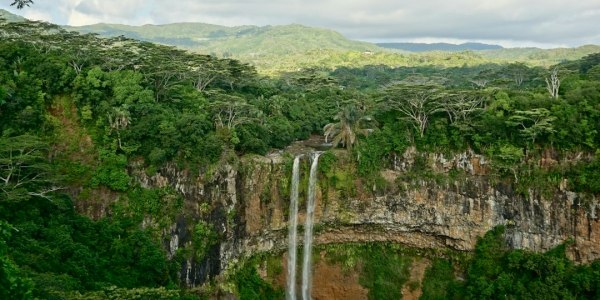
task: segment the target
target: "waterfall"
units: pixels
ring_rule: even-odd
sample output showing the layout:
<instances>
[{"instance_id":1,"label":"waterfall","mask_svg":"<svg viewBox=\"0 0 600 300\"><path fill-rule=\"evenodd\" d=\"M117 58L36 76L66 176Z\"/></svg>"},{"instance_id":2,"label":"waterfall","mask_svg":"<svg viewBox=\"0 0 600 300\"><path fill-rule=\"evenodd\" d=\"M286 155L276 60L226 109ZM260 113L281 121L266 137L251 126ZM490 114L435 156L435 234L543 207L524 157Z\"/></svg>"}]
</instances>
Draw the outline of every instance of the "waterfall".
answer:
<instances>
[{"instance_id":1,"label":"waterfall","mask_svg":"<svg viewBox=\"0 0 600 300\"><path fill-rule=\"evenodd\" d=\"M295 157L293 165L292 176L290 199L290 210L288 230L288 259L287 263L288 267L286 297L287 300L296 300L296 271L297 249L297 223L298 201L299 167L300 155ZM312 278L311 265L311 259L313 231L313 223L317 176L317 169L320 153L313 153L309 180L307 204L306 222L304 228L305 237L304 238L304 251L302 275L302 296L303 300L310 300Z\"/></svg>"},{"instance_id":2,"label":"waterfall","mask_svg":"<svg viewBox=\"0 0 600 300\"><path fill-rule=\"evenodd\" d=\"M311 262L313 230L313 223L316 186L318 161L320 153L313 154L312 162L310 172L308 192L306 221L304 230L305 234L304 239L304 251L302 275L302 292L303 300L307 300L311 299L311 289L312 281Z\"/></svg>"},{"instance_id":3,"label":"waterfall","mask_svg":"<svg viewBox=\"0 0 600 300\"><path fill-rule=\"evenodd\" d=\"M297 223L298 201L299 167L300 155L295 157L293 164L290 199L288 234L288 259L287 263L288 267L287 281L286 298L288 300L296 300L296 294L295 290L296 286L296 268L297 246Z\"/></svg>"}]
</instances>

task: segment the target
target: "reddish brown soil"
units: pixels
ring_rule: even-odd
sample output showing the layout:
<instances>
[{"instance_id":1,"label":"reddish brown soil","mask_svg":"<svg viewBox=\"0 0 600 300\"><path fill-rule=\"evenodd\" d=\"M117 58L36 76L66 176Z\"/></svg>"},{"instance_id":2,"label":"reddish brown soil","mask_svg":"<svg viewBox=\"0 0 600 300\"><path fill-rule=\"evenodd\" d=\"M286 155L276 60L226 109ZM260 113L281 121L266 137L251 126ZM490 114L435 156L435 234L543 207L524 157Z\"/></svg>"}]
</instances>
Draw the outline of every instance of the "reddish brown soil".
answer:
<instances>
[{"instance_id":1,"label":"reddish brown soil","mask_svg":"<svg viewBox=\"0 0 600 300\"><path fill-rule=\"evenodd\" d=\"M313 264L313 276L312 299L317 300L360 300L367 299L368 290L363 287L359 284L359 276L357 272L345 272L340 265L329 263L324 257L324 253L321 253L321 258ZM283 256L283 270L275 280L275 284L280 287L285 287L286 283L287 265L287 256ZM298 271L298 282L300 282L301 268ZM297 291L300 292L300 284L298 284Z\"/></svg>"},{"instance_id":2,"label":"reddish brown soil","mask_svg":"<svg viewBox=\"0 0 600 300\"><path fill-rule=\"evenodd\" d=\"M411 268L410 277L406 284L404 285L402 290L403 300L418 300L422 293L422 281L424 277L426 269L430 265L430 261L426 259L414 260Z\"/></svg>"}]
</instances>

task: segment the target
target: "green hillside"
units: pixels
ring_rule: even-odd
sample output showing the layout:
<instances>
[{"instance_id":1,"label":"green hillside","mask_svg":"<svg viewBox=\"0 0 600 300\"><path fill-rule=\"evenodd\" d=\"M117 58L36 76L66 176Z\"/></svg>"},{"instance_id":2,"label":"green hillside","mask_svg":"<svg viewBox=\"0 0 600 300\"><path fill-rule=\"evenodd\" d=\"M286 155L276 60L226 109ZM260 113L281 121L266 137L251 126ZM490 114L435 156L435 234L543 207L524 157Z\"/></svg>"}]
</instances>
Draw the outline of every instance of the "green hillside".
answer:
<instances>
[{"instance_id":1,"label":"green hillside","mask_svg":"<svg viewBox=\"0 0 600 300\"><path fill-rule=\"evenodd\" d=\"M478 51L478 53L487 58L508 61L513 61L526 62L533 65L548 65L570 60L577 60L587 55L600 52L600 45L585 45L574 48L559 48L551 49L529 48L506 48L502 49Z\"/></svg>"},{"instance_id":2,"label":"green hillside","mask_svg":"<svg viewBox=\"0 0 600 300\"><path fill-rule=\"evenodd\" d=\"M0 9L0 18L4 19L10 22L22 22L26 20L24 17L17 15L11 13L3 9Z\"/></svg>"},{"instance_id":3,"label":"green hillside","mask_svg":"<svg viewBox=\"0 0 600 300\"><path fill-rule=\"evenodd\" d=\"M202 23L179 23L160 25L150 25L136 26L100 23L86 26L63 26L65 29L85 33L96 33L104 37L112 37L121 36L173 46L205 54L213 54L220 57L237 59L255 66L260 73L273 75L303 69L316 67L328 69L335 69L341 67L359 67L369 65L384 65L392 67L405 66L433 66L452 67L490 63L499 63L522 62L530 66L550 66L563 61L579 59L589 54L600 52L600 46L590 45L574 48L543 49L535 48L510 48L491 50L474 50L457 52L433 51L422 53L409 52L404 50L382 48L374 44L349 40L339 33L328 29L314 28L296 24L276 26L241 26L231 27ZM22 17L0 10L0 15L10 21L23 21Z\"/></svg>"},{"instance_id":4,"label":"green hillside","mask_svg":"<svg viewBox=\"0 0 600 300\"><path fill-rule=\"evenodd\" d=\"M600 46L590 45L574 48L543 49L535 48L510 48L491 50L473 50L465 52L454 52L436 51L425 53L418 53L382 48L374 44L349 40L339 33L328 29L314 28L296 24L279 26L243 26L231 27L201 23L174 23L176 24L134 26L114 24L99 24L77 27L65 26L66 29L86 33L97 33L103 36L122 36L183 48L197 52L238 59L256 66L261 73L270 74L278 74L303 68L322 67L329 69L340 67L362 66L366 65L413 66L431 65L442 66L455 66L492 63L523 62L532 66L549 66L567 60L576 60L592 53L600 52Z\"/></svg>"},{"instance_id":5,"label":"green hillside","mask_svg":"<svg viewBox=\"0 0 600 300\"><path fill-rule=\"evenodd\" d=\"M244 26L230 27L200 23L174 23L176 24L132 26L113 24L99 24L77 27L66 26L65 29L86 33L94 32L104 36L124 36L163 44L172 45L204 53L213 53L221 56L242 57L254 57L278 55L286 55L320 49L337 50L351 50L362 51L380 49L375 45L364 42L352 41L332 30L308 27L296 24L279 26Z\"/></svg>"}]
</instances>

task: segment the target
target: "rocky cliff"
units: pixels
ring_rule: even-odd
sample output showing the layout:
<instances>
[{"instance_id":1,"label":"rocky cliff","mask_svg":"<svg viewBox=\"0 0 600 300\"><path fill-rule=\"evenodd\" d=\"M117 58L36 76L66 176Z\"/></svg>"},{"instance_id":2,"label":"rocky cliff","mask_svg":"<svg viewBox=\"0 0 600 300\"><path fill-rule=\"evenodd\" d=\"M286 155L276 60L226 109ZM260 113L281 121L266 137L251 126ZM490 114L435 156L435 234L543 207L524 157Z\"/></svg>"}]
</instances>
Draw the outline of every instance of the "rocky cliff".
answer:
<instances>
[{"instance_id":1,"label":"rocky cliff","mask_svg":"<svg viewBox=\"0 0 600 300\"><path fill-rule=\"evenodd\" d=\"M340 160L328 170L321 169L315 216L315 244L378 241L391 241L418 248L448 248L461 251L472 251L478 238L496 225L505 225L507 229L506 240L511 247L538 251L547 250L569 239L574 242L569 254L578 262L587 262L600 257L600 225L597 214L598 201L594 196L574 193L566 189L565 184L553 191L539 191L531 189L525 193L517 193L510 181L497 179L489 175L490 165L485 157L468 152L446 156L439 154L419 154L411 149L390 161L390 168L381 173L386 182L371 185L350 176L352 167ZM265 157L251 156L225 163L213 171L196 174L167 165L154 175L147 175L141 167L133 167L133 173L141 185L148 187L172 187L184 196L184 208L172 226L164 231L165 244L170 256L176 256L178 249L193 247L193 227L198 221L209 222L219 237L219 242L211 247L203 259L187 258L181 268L181 279L189 286L195 286L218 274L242 257L265 251L282 251L286 249L288 199L292 157L288 154L275 153ZM420 167L425 167L444 180L427 179L405 176L409 171ZM309 160L305 158L301 178L301 199L305 190ZM300 201L299 225L304 223L305 204ZM419 159L426 162L425 166L414 163ZM454 171L462 176L447 176ZM345 156L341 150L336 156Z\"/></svg>"}]
</instances>

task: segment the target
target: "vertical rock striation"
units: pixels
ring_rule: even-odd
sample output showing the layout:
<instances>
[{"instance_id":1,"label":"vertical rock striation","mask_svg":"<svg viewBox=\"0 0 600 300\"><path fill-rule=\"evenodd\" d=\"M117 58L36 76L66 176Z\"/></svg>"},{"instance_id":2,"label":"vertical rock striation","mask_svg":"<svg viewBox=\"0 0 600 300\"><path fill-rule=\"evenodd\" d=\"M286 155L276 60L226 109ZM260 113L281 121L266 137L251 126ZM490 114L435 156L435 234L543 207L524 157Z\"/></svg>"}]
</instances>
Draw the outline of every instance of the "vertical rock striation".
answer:
<instances>
[{"instance_id":1,"label":"vertical rock striation","mask_svg":"<svg viewBox=\"0 0 600 300\"><path fill-rule=\"evenodd\" d=\"M403 175L415 161L416 152L407 151L404 155L396 157L391 165L395 167L381 173L390 187L384 192L374 192L370 189L358 189L353 195L337 190L331 185L325 185L326 178L320 178L315 192L314 222L315 226L315 244L353 242L390 241L421 248L449 248L462 251L472 250L478 238L496 225L505 225L507 243L515 248L545 251L569 239L574 240L570 252L574 260L585 262L600 258L600 223L598 219L599 200L593 195L574 193L562 187L550 192L531 190L525 195L516 192L510 182L490 180L488 163L485 157L467 152L448 157L438 154L427 154L426 161L432 171L443 174L451 170L460 170L466 176L441 183L423 179L403 179ZM210 223L219 236L219 244L212 247L201 261L189 257L182 265L180 280L190 286L196 286L217 275L240 258L263 251L284 251L288 249L287 229L293 218L285 218L293 207L289 206L291 160L284 159L282 155L276 154L266 157L255 156L242 158L239 162L223 165L210 176L206 174L192 175L169 164L151 176L134 166L132 173L142 186L151 187L170 186L181 193L185 199L183 209L170 228L164 229L165 247L171 257L183 248L192 247L192 228L200 220ZM297 217L299 223L308 218L304 208L300 207ZM209 207L209 213L202 211L203 205ZM361 185L357 178L356 185Z\"/></svg>"}]
</instances>

